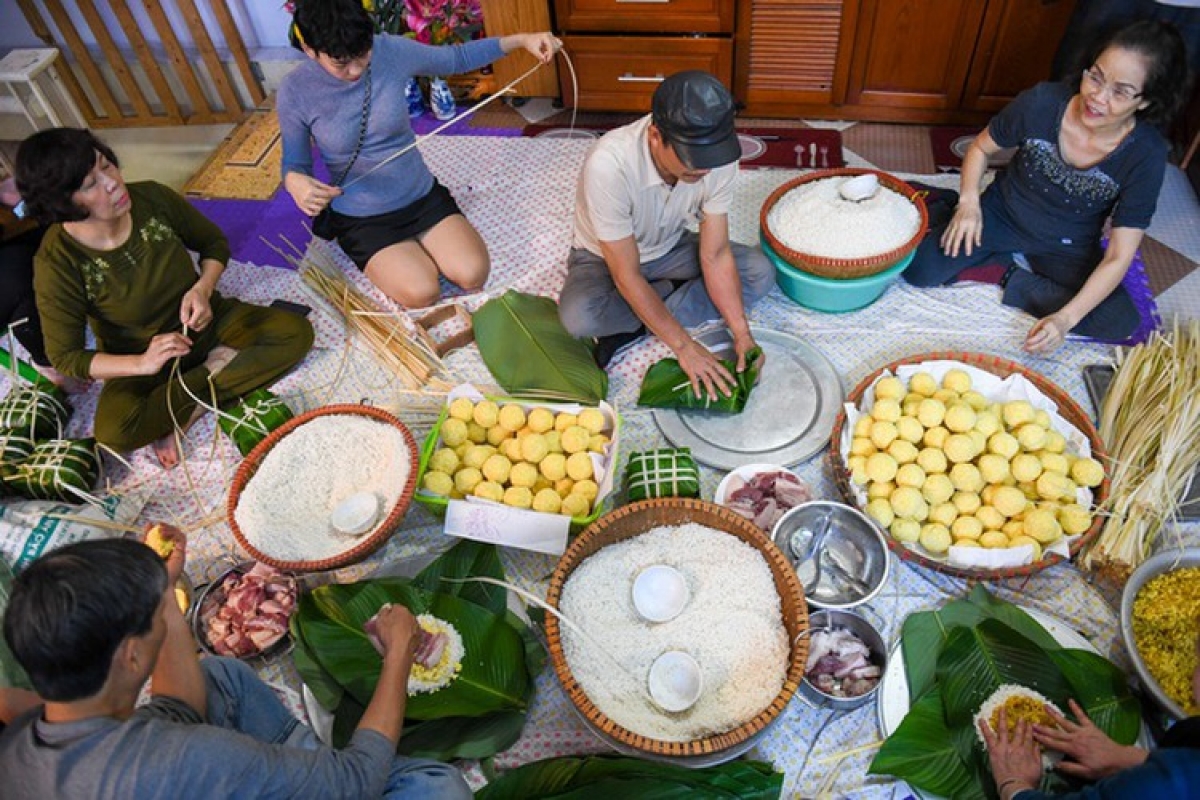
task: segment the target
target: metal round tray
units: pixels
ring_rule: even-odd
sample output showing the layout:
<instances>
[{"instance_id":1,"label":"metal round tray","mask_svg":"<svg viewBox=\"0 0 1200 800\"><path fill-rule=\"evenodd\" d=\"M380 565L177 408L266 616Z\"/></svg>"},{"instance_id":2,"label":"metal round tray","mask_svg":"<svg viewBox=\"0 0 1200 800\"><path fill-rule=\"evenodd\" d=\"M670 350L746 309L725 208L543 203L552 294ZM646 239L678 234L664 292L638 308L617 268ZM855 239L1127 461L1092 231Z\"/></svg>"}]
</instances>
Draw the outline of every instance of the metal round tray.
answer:
<instances>
[{"instance_id":1,"label":"metal round tray","mask_svg":"<svg viewBox=\"0 0 1200 800\"><path fill-rule=\"evenodd\" d=\"M653 417L666 438L676 447L688 447L697 462L728 471L751 463L797 464L820 452L826 444L844 397L842 382L836 369L822 353L794 336L752 325L753 336L766 355L765 366L743 412L735 415L693 410L658 409ZM719 328L698 335L696 339L722 358L733 358L732 339L727 329Z\"/></svg>"}]
</instances>

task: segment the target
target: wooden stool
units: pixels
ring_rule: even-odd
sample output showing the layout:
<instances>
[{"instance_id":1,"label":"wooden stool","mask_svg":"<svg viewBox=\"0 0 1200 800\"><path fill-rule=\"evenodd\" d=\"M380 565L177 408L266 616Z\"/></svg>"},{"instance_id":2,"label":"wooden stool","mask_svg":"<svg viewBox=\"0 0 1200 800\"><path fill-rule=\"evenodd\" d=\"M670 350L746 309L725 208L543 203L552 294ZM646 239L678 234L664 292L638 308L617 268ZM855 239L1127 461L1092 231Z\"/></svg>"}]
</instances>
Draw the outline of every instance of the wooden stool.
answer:
<instances>
[{"instance_id":1,"label":"wooden stool","mask_svg":"<svg viewBox=\"0 0 1200 800\"><path fill-rule=\"evenodd\" d=\"M53 64L58 55L58 50L45 48L41 49L14 49L0 60L0 80L20 105L25 116L36 131L43 129L34 108L18 87L27 85L31 94L35 98L51 127L62 127L63 123L55 107L39 83L39 79L44 75L53 86L73 118L70 124L76 124L80 127L87 127L86 120L66 90L58 73Z\"/></svg>"}]
</instances>

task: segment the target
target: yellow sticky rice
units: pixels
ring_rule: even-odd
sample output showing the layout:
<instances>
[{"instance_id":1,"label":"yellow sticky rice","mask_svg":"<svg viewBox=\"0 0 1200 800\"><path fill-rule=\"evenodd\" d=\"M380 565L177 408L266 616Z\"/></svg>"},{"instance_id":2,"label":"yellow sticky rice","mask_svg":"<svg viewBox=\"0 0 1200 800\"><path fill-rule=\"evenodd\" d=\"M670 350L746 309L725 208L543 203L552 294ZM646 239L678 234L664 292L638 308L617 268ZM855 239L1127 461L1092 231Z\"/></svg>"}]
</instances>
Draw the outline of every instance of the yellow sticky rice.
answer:
<instances>
[{"instance_id":1,"label":"yellow sticky rice","mask_svg":"<svg viewBox=\"0 0 1200 800\"><path fill-rule=\"evenodd\" d=\"M440 659L432 668L413 662L407 686L409 695L420 693L432 693L444 687L454 680L460 672L465 651L460 633L449 623L428 614L420 614L416 619L421 629L431 634L443 633L448 637Z\"/></svg>"},{"instance_id":2,"label":"yellow sticky rice","mask_svg":"<svg viewBox=\"0 0 1200 800\"><path fill-rule=\"evenodd\" d=\"M1182 568L1153 578L1142 587L1134 601L1132 616L1133 639L1138 653L1163 691L1190 716L1200 713L1192 695L1191 678L1197 666L1197 636L1200 631L1200 567Z\"/></svg>"},{"instance_id":3,"label":"yellow sticky rice","mask_svg":"<svg viewBox=\"0 0 1200 800\"><path fill-rule=\"evenodd\" d=\"M979 728L979 720L986 719L991 730L999 732L999 713L1002 706L1007 712L1007 735L1011 735L1020 720L1025 720L1029 723L1052 727L1056 725L1054 719L1045 711L1044 706L1048 704L1061 714L1061 710L1038 692L1019 685L1006 684L1000 686L980 707L973 720L977 738L986 748L986 743ZM1049 770L1053 762L1043 754L1043 766Z\"/></svg>"}]
</instances>

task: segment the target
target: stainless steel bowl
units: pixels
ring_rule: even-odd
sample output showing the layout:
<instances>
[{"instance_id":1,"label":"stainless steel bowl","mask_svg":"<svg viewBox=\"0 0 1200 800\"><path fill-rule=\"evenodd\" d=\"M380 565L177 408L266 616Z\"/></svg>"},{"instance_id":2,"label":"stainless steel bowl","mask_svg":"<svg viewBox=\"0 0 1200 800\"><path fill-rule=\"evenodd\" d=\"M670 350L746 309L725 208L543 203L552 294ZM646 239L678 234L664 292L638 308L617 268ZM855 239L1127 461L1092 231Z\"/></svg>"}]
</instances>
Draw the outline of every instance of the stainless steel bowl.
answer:
<instances>
[{"instance_id":1,"label":"stainless steel bowl","mask_svg":"<svg viewBox=\"0 0 1200 800\"><path fill-rule=\"evenodd\" d=\"M190 611L190 619L193 636L200 647L206 654L215 656L219 655L209 643L201 613L207 599L218 592L227 577L233 574L243 574L251 570L256 565L252 560L235 565L224 571L215 579L201 588L193 600ZM286 633L265 649L255 653L237 657L241 660L248 661L273 656L290 647L291 639L290 631ZM296 584L297 604L299 600L300 587L294 576L289 575Z\"/></svg>"},{"instance_id":2,"label":"stainless steel bowl","mask_svg":"<svg viewBox=\"0 0 1200 800\"><path fill-rule=\"evenodd\" d=\"M809 634L817 630L839 627L847 628L862 640L871 652L871 662L880 668L880 680L869 692L853 697L841 697L825 693L811 683L805 675L800 686L801 694L815 705L844 711L854 709L874 700L887 667L888 659L888 648L881 634L866 618L854 612L830 609L816 611L811 614Z\"/></svg>"},{"instance_id":3,"label":"stainless steel bowl","mask_svg":"<svg viewBox=\"0 0 1200 800\"><path fill-rule=\"evenodd\" d=\"M820 580L811 592L806 589L806 601L813 607L824 609L850 609L869 601L877 595L887 580L890 570L889 550L882 533L866 515L849 505L830 501L815 501L791 508L775 525L772 532L773 541L791 561L803 584L806 570L811 571L813 557L812 546L824 524L825 515L829 513L829 529L822 546Z\"/></svg>"},{"instance_id":4,"label":"stainless steel bowl","mask_svg":"<svg viewBox=\"0 0 1200 800\"><path fill-rule=\"evenodd\" d=\"M1125 585L1121 601L1121 632L1124 644L1144 688L1167 714L1176 719L1182 719L1187 716L1185 710L1167 695L1155 679L1138 651L1133 632L1132 618L1134 601L1145 584L1157 577L1180 569L1200 567L1200 547L1170 550L1160 553L1147 560L1134 571Z\"/></svg>"}]
</instances>

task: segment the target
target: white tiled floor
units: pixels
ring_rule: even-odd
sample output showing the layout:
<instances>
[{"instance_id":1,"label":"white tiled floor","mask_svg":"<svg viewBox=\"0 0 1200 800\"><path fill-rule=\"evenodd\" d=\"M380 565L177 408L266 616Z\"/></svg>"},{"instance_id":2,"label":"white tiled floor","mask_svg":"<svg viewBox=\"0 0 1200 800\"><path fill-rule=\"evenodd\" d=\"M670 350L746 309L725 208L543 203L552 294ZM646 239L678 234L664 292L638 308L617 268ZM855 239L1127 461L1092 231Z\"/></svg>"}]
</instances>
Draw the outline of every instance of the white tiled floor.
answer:
<instances>
[{"instance_id":1,"label":"white tiled floor","mask_svg":"<svg viewBox=\"0 0 1200 800\"><path fill-rule=\"evenodd\" d=\"M1167 171L1157 210L1148 234L1194 261L1200 262L1200 203L1184 173L1171 165ZM1174 316L1186 318L1200 318L1200 270L1196 270L1155 299L1164 320Z\"/></svg>"}]
</instances>

